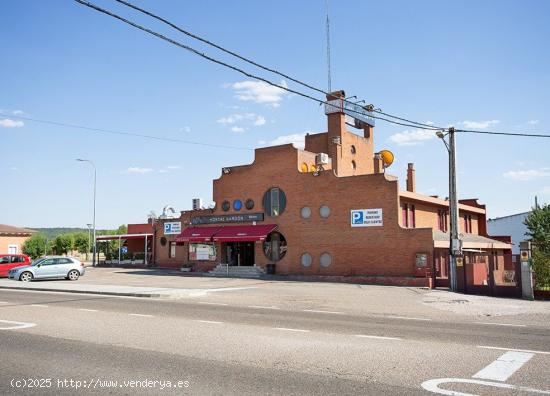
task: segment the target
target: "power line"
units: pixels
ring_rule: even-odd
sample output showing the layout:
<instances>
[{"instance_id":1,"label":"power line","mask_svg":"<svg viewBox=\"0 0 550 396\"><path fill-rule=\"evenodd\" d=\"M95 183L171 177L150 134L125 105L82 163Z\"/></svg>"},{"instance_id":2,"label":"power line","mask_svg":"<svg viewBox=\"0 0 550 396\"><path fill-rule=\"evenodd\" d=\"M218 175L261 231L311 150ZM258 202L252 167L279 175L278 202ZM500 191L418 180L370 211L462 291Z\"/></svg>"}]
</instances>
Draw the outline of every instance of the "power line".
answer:
<instances>
[{"instance_id":1,"label":"power line","mask_svg":"<svg viewBox=\"0 0 550 396\"><path fill-rule=\"evenodd\" d=\"M379 109L375 109L372 111L386 116L396 119L410 123L416 124L420 126L425 127L432 129L443 130L447 130L448 128L439 127L437 126L424 123L421 123L404 118L396 116L383 112Z\"/></svg>"},{"instance_id":2,"label":"power line","mask_svg":"<svg viewBox=\"0 0 550 396\"><path fill-rule=\"evenodd\" d=\"M325 104L328 102L316 98L310 95L295 90L282 85L277 84L265 78L249 73L244 70L214 58L191 47L163 35L129 20L123 17L84 0L73 0L82 5L83 5L110 16L138 29L146 32L181 48L189 51L205 59L238 72L239 73L251 78L261 81L280 89L314 101L320 104ZM395 121L385 118L372 115L369 115L370 117L399 125L421 129L437 130L440 129L432 126L419 127L418 124L407 124ZM354 110L348 109L351 112L362 115L364 114ZM344 98L343 100L347 102Z\"/></svg>"},{"instance_id":3,"label":"power line","mask_svg":"<svg viewBox=\"0 0 550 396\"><path fill-rule=\"evenodd\" d=\"M226 145L206 143L175 138L163 137L138 133L105 129L85 126L74 124L60 122L13 115L9 115L10 118L15 118L33 122L52 125L85 130L93 132L97 132L109 134L128 136L164 141L211 147L228 149L252 151L255 149L251 148Z\"/></svg>"},{"instance_id":4,"label":"power line","mask_svg":"<svg viewBox=\"0 0 550 396\"><path fill-rule=\"evenodd\" d=\"M454 130L457 132L468 133L480 134L497 135L509 136L526 137L549 138L550 138L550 135L546 134L523 133L511 133L507 132L489 131L467 130L459 129Z\"/></svg>"}]
</instances>

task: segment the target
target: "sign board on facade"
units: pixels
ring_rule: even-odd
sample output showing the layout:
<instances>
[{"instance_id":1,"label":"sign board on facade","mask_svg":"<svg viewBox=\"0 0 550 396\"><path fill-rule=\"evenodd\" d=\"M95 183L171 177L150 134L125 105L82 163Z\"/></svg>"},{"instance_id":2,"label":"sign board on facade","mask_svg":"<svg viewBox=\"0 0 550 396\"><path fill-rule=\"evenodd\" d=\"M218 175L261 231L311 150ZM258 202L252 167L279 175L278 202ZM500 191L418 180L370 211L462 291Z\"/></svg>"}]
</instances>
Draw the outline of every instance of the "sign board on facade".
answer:
<instances>
[{"instance_id":1,"label":"sign board on facade","mask_svg":"<svg viewBox=\"0 0 550 396\"><path fill-rule=\"evenodd\" d=\"M191 222L193 225L202 224L232 223L247 222L264 221L264 213L250 213L248 214L220 215L214 216L198 216L191 219Z\"/></svg>"},{"instance_id":2,"label":"sign board on facade","mask_svg":"<svg viewBox=\"0 0 550 396\"><path fill-rule=\"evenodd\" d=\"M181 222L167 222L165 223L164 224L164 235L169 235L180 234L181 232Z\"/></svg>"},{"instance_id":3,"label":"sign board on facade","mask_svg":"<svg viewBox=\"0 0 550 396\"><path fill-rule=\"evenodd\" d=\"M363 123L365 123L373 127L375 126L375 118L373 117L373 113L367 110L363 107L352 102L342 99L335 99L325 103L325 114L339 113L343 113Z\"/></svg>"},{"instance_id":4,"label":"sign board on facade","mask_svg":"<svg viewBox=\"0 0 550 396\"><path fill-rule=\"evenodd\" d=\"M376 209L365 209L351 210L351 227L362 227L383 226L383 211L380 207Z\"/></svg>"}]
</instances>

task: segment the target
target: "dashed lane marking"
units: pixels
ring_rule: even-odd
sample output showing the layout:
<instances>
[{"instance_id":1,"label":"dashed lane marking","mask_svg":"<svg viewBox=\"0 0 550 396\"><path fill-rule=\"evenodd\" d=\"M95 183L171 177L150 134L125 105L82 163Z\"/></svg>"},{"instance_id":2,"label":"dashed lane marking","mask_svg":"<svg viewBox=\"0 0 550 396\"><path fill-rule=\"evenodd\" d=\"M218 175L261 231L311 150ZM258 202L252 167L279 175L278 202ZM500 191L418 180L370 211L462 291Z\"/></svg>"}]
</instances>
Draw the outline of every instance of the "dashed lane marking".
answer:
<instances>
[{"instance_id":1,"label":"dashed lane marking","mask_svg":"<svg viewBox=\"0 0 550 396\"><path fill-rule=\"evenodd\" d=\"M142 314L133 313L129 314L130 316L145 317L153 317L153 315L146 314Z\"/></svg>"},{"instance_id":2,"label":"dashed lane marking","mask_svg":"<svg viewBox=\"0 0 550 396\"><path fill-rule=\"evenodd\" d=\"M37 325L35 323L31 323L12 321L4 320L0 320L0 330L15 330L33 327Z\"/></svg>"},{"instance_id":3,"label":"dashed lane marking","mask_svg":"<svg viewBox=\"0 0 550 396\"><path fill-rule=\"evenodd\" d=\"M200 304L211 305L222 306L226 306L229 304L225 303L208 302L197 302Z\"/></svg>"},{"instance_id":4,"label":"dashed lane marking","mask_svg":"<svg viewBox=\"0 0 550 396\"><path fill-rule=\"evenodd\" d=\"M98 312L98 310L94 309L79 308L78 310L88 312Z\"/></svg>"},{"instance_id":5,"label":"dashed lane marking","mask_svg":"<svg viewBox=\"0 0 550 396\"><path fill-rule=\"evenodd\" d=\"M343 314L342 312L334 311L315 310L313 309L304 309L301 311L306 312L317 313L334 314Z\"/></svg>"},{"instance_id":6,"label":"dashed lane marking","mask_svg":"<svg viewBox=\"0 0 550 396\"><path fill-rule=\"evenodd\" d=\"M519 349L509 348L490 346L477 346L480 348L498 350L511 351L522 352L538 354L545 354L550 355L550 351L545 351L529 350Z\"/></svg>"},{"instance_id":7,"label":"dashed lane marking","mask_svg":"<svg viewBox=\"0 0 550 396\"><path fill-rule=\"evenodd\" d=\"M40 304L30 304L30 306L35 307L47 308L49 307L48 305Z\"/></svg>"},{"instance_id":8,"label":"dashed lane marking","mask_svg":"<svg viewBox=\"0 0 550 396\"><path fill-rule=\"evenodd\" d=\"M302 329L300 329L286 328L277 327L274 329L284 331L302 332L310 332L310 330Z\"/></svg>"},{"instance_id":9,"label":"dashed lane marking","mask_svg":"<svg viewBox=\"0 0 550 396\"><path fill-rule=\"evenodd\" d=\"M359 335L355 335L355 337L365 338L374 339L393 340L397 340L401 341L403 339L395 337L377 336L373 335L369 335L357 334Z\"/></svg>"},{"instance_id":10,"label":"dashed lane marking","mask_svg":"<svg viewBox=\"0 0 550 396\"><path fill-rule=\"evenodd\" d=\"M478 322L479 324L486 325L506 326L513 327L527 327L527 325L523 324L513 324L503 323L485 322Z\"/></svg>"},{"instance_id":11,"label":"dashed lane marking","mask_svg":"<svg viewBox=\"0 0 550 396\"><path fill-rule=\"evenodd\" d=\"M221 324L224 322L219 321L215 321L203 320L197 320L195 321L202 323L217 324Z\"/></svg>"},{"instance_id":12,"label":"dashed lane marking","mask_svg":"<svg viewBox=\"0 0 550 396\"><path fill-rule=\"evenodd\" d=\"M387 315L386 318L397 319L409 320L426 321L430 321L433 319L425 318L411 317L401 316L391 315Z\"/></svg>"}]
</instances>

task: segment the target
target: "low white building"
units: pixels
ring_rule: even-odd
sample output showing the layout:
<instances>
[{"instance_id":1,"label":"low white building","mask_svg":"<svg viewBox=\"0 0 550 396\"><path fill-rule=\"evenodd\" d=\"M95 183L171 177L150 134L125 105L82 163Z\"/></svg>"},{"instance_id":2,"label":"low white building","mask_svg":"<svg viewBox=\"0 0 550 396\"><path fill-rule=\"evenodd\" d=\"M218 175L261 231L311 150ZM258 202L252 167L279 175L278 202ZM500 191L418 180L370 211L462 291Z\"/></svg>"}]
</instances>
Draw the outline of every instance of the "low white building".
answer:
<instances>
[{"instance_id":1,"label":"low white building","mask_svg":"<svg viewBox=\"0 0 550 396\"><path fill-rule=\"evenodd\" d=\"M488 234L493 236L508 235L512 236L512 241L513 245L512 250L512 254L519 254L519 243L529 238L526 234L528 230L524 223L524 221L530 212L519 213L487 220L487 226Z\"/></svg>"}]
</instances>

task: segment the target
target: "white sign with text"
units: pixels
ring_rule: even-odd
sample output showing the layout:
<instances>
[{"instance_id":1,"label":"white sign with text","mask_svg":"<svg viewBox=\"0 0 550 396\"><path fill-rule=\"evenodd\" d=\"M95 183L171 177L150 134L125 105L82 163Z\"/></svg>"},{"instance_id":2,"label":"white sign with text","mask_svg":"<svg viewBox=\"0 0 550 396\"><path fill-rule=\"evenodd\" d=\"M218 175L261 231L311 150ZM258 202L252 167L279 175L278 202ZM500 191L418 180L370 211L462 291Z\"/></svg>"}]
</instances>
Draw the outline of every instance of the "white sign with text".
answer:
<instances>
[{"instance_id":1,"label":"white sign with text","mask_svg":"<svg viewBox=\"0 0 550 396\"><path fill-rule=\"evenodd\" d=\"M365 209L351 210L351 227L362 227L383 226L383 211L380 207L376 209Z\"/></svg>"}]
</instances>

